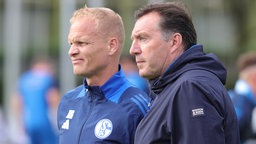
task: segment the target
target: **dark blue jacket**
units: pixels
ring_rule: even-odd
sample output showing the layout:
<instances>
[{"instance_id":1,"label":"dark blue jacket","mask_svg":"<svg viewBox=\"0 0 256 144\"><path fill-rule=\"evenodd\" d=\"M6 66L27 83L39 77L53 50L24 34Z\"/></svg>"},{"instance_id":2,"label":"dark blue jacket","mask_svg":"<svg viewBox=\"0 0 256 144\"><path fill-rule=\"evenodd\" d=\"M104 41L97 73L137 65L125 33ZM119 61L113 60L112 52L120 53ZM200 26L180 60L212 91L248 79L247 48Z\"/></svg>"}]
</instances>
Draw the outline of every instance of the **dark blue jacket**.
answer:
<instances>
[{"instance_id":1,"label":"dark blue jacket","mask_svg":"<svg viewBox=\"0 0 256 144\"><path fill-rule=\"evenodd\" d=\"M135 136L135 143L138 144L239 144L239 129L235 111L226 89L224 86L226 78L226 71L224 67L213 54L205 54L201 45L195 45L186 51L173 62L168 68L163 75L156 79L150 81L152 91L151 96L156 97L152 107L137 128Z\"/></svg>"},{"instance_id":2,"label":"dark blue jacket","mask_svg":"<svg viewBox=\"0 0 256 144\"><path fill-rule=\"evenodd\" d=\"M134 140L134 136L137 125L149 109L150 98L141 90L132 86L131 83L126 80L122 71L121 70L113 76L102 86L88 86L85 79L84 84L78 87L64 95L59 105L57 117L58 119L58 126L60 131L59 140L59 144L95 144L99 143L110 144L132 144Z\"/></svg>"}]
</instances>

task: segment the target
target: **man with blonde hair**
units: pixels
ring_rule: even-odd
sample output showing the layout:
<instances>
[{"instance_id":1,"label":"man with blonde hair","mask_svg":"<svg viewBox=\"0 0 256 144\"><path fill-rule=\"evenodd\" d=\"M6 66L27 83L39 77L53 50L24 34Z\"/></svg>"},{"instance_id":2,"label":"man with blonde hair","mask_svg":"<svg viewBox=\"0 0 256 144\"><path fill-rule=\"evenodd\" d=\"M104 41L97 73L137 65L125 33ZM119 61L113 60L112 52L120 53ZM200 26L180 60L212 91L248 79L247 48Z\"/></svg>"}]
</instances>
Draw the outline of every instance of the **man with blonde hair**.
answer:
<instances>
[{"instance_id":1,"label":"man with blonde hair","mask_svg":"<svg viewBox=\"0 0 256 144\"><path fill-rule=\"evenodd\" d=\"M134 141L134 136L137 125L147 112L150 100L146 93L139 89L132 86L132 84L125 78L124 73L119 63L121 53L124 42L124 27L121 17L113 11L107 8L83 8L76 11L70 21L71 25L68 39L70 46L69 53L73 66L73 72L77 75L84 76L83 84L68 92L62 97L58 110L58 114L59 140L60 144L93 144L100 143L109 144L113 143L128 144L132 144Z\"/></svg>"}]
</instances>

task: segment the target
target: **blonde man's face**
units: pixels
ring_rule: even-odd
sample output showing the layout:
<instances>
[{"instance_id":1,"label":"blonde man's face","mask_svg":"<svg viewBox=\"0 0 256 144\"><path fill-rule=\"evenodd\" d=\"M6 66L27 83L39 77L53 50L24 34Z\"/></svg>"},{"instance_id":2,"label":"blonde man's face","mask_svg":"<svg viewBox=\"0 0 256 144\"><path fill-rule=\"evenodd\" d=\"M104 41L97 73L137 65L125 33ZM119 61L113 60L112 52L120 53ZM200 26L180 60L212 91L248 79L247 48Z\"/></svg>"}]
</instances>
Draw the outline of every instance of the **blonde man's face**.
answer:
<instances>
[{"instance_id":1,"label":"blonde man's face","mask_svg":"<svg viewBox=\"0 0 256 144\"><path fill-rule=\"evenodd\" d=\"M96 26L96 22L94 19L87 17L82 17L84 18L77 19L73 22L70 28L68 39L68 40L70 44L69 55L71 59L73 66L73 70L74 74L79 75L85 76L88 78L96 76L101 74L108 63L107 42L106 38L102 37Z\"/></svg>"}]
</instances>

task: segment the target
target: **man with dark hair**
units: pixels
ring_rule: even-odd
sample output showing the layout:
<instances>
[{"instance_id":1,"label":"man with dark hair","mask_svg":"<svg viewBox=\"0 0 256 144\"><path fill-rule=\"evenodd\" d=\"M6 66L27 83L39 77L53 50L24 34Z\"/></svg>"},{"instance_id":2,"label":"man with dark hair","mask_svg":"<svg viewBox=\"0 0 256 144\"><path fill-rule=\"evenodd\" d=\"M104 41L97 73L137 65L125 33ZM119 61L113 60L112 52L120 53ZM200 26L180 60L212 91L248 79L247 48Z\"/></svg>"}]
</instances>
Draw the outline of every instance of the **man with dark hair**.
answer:
<instances>
[{"instance_id":1,"label":"man with dark hair","mask_svg":"<svg viewBox=\"0 0 256 144\"><path fill-rule=\"evenodd\" d=\"M136 130L135 139L136 144L216 144L239 144L239 134L238 123L232 102L224 85L226 80L226 70L224 66L214 54L205 54L202 45L197 44L197 39L196 32L191 19L187 11L179 3L171 2L169 3L160 3L150 4L138 10L136 14L136 22L132 32L131 38L133 41L130 49L130 53L135 56L140 75L148 79L151 87L151 95L154 99L154 103L150 110L140 123Z\"/></svg>"}]
</instances>

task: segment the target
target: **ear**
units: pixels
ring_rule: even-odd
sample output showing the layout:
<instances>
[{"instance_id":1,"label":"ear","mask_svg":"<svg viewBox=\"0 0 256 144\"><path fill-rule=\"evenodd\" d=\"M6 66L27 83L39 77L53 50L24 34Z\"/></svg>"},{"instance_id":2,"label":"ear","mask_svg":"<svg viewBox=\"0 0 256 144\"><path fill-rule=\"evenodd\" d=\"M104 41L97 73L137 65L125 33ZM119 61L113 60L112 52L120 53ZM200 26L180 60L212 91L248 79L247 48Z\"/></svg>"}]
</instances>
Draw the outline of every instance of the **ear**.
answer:
<instances>
[{"instance_id":1,"label":"ear","mask_svg":"<svg viewBox=\"0 0 256 144\"><path fill-rule=\"evenodd\" d=\"M108 43L108 47L109 55L112 55L118 51L119 47L118 39L116 37L112 37L109 41Z\"/></svg>"},{"instance_id":2,"label":"ear","mask_svg":"<svg viewBox=\"0 0 256 144\"><path fill-rule=\"evenodd\" d=\"M171 49L171 52L174 52L178 49L182 47L182 35L179 33L175 33L170 37L169 41Z\"/></svg>"}]
</instances>

